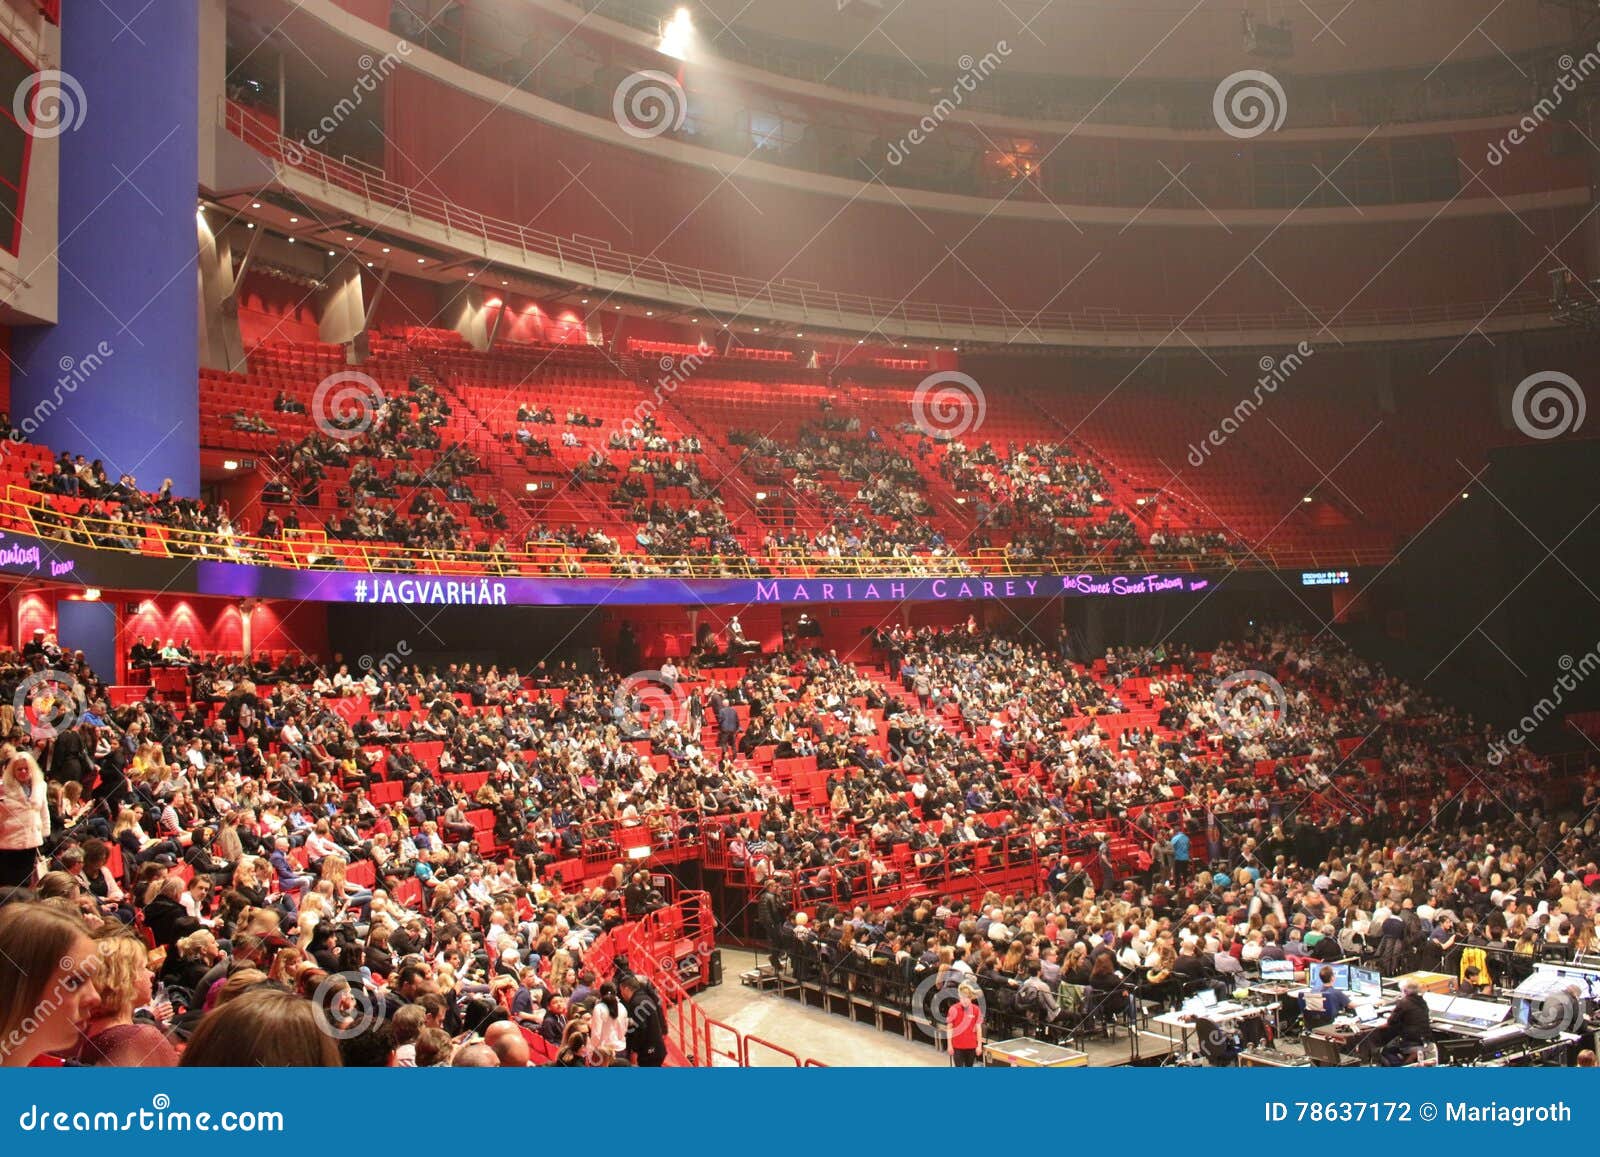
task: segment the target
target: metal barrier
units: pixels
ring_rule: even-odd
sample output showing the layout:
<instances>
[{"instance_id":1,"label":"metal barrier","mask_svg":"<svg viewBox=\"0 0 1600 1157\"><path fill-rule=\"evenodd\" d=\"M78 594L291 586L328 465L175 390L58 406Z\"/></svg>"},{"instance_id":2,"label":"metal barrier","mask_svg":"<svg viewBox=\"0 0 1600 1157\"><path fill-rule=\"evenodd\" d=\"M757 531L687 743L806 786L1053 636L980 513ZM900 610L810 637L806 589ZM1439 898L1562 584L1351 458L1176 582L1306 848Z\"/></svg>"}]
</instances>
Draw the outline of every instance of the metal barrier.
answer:
<instances>
[{"instance_id":1,"label":"metal barrier","mask_svg":"<svg viewBox=\"0 0 1600 1157\"><path fill-rule=\"evenodd\" d=\"M793 1067L805 1067L800 1057L792 1051L750 1034L743 1038L743 1048L740 1062L742 1067L755 1067L751 1059L752 1047L757 1046L788 1060ZM774 1064L760 1067L782 1067Z\"/></svg>"},{"instance_id":2,"label":"metal barrier","mask_svg":"<svg viewBox=\"0 0 1600 1157\"><path fill-rule=\"evenodd\" d=\"M731 1067L746 1067L746 1048L744 1038L737 1030L722 1022L708 1019L706 1023L707 1032L706 1039L707 1067L715 1066L719 1057L728 1062ZM732 1037L731 1047L722 1047L718 1044L716 1034L718 1030Z\"/></svg>"}]
</instances>

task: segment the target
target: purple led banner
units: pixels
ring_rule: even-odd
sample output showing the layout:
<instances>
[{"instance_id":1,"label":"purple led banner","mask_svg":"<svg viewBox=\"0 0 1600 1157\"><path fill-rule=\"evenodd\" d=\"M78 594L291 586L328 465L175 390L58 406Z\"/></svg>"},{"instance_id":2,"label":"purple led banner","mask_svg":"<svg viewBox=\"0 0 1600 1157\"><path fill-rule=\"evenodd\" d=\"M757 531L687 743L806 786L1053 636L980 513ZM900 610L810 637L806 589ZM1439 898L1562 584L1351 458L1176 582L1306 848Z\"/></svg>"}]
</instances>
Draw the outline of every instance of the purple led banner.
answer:
<instances>
[{"instance_id":1,"label":"purple led banner","mask_svg":"<svg viewBox=\"0 0 1600 1157\"><path fill-rule=\"evenodd\" d=\"M820 603L927 601L1010 601L1060 596L1134 597L1208 590L1211 578L1172 574L941 578L815 579L558 578L499 576L434 576L298 571L203 562L197 566L199 593L235 597L254 597L380 605L443 606L816 604Z\"/></svg>"}]
</instances>

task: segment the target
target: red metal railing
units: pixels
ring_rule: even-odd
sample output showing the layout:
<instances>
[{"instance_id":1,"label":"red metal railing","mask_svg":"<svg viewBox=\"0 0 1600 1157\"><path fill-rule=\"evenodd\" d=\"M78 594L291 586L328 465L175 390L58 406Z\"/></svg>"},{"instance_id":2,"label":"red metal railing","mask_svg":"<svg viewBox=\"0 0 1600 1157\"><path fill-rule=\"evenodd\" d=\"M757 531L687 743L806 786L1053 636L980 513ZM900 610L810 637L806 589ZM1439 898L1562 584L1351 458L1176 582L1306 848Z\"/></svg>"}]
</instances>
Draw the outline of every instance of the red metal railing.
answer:
<instances>
[{"instance_id":1,"label":"red metal railing","mask_svg":"<svg viewBox=\"0 0 1600 1157\"><path fill-rule=\"evenodd\" d=\"M692 997L708 980L714 943L714 919L708 894L689 890L672 904L601 935L584 955L584 965L602 975L611 973L619 957L625 957L632 971L647 978L664 1000L670 1058L689 1067L748 1067L752 1044L790 1059L795 1066L826 1067L813 1060L803 1060L797 1054L759 1038L748 1037L726 1023L712 1019ZM684 981L682 945L688 944L698 960L693 980Z\"/></svg>"}]
</instances>

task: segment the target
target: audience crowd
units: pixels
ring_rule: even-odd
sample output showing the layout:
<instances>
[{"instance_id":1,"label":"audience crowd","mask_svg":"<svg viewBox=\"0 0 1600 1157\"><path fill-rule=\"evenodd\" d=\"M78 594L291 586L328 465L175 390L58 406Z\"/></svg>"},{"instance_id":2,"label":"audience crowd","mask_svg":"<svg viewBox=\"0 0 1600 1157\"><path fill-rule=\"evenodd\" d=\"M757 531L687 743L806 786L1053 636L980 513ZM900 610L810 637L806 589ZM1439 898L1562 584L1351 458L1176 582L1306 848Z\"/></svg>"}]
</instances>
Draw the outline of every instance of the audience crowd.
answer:
<instances>
[{"instance_id":1,"label":"audience crowd","mask_svg":"<svg viewBox=\"0 0 1600 1157\"><path fill-rule=\"evenodd\" d=\"M329 1025L293 1063L524 1063L531 1033L571 1064L660 1063L658 994L584 968L595 938L663 905L647 874L622 867L633 829L659 850L717 843L764 890L759 909L778 950L872 958L955 983L968 973L1058 1005L1062 985L1157 996L1264 954L1369 953L1389 970L1472 946L1592 945L1599 780L1591 774L1563 818L1545 764L1522 752L1489 771L1486 731L1324 637L1291 628L1262 629L1213 650L1118 647L1086 665L1040 643L987 636L971 624L952 631L885 629L873 641L889 673L792 641L778 654L748 654L730 685L699 679L699 662L727 662L734 645L705 632L682 667L668 662L654 686L622 680L591 659L520 671L492 666L317 663L300 656L240 663L141 638L136 662L188 668L187 704L149 695L111 710L95 673L42 632L5 664L0 711L0 864L9 893L0 941L52 944L50 960L78 959L95 994L62 1038L7 1059L153 1064L208 1063L265 1023ZM1039 893L878 903L981 872L995 858L1038 865ZM1228 703L1214 689L1246 670L1283 682L1282 704ZM810 756L827 779L823 798L802 802L774 768ZM48 669L71 677L42 700L28 678ZM1107 831L1124 831L1140 850L1131 860L1108 850ZM578 859L597 875L569 883L557 865Z\"/></svg>"}]
</instances>

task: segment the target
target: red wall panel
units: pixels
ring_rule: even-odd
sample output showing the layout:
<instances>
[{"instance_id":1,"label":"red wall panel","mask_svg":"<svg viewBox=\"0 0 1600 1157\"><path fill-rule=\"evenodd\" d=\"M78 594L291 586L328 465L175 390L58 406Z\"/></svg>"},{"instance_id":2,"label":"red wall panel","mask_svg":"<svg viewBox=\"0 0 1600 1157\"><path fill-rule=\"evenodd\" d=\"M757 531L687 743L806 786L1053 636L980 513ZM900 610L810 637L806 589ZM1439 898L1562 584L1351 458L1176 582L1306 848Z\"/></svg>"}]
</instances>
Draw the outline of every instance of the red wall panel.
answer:
<instances>
[{"instance_id":1,"label":"red wall panel","mask_svg":"<svg viewBox=\"0 0 1600 1157\"><path fill-rule=\"evenodd\" d=\"M241 338L246 350L268 341L314 342L318 340L318 324L314 290L277 277L247 273L238 295Z\"/></svg>"}]
</instances>

